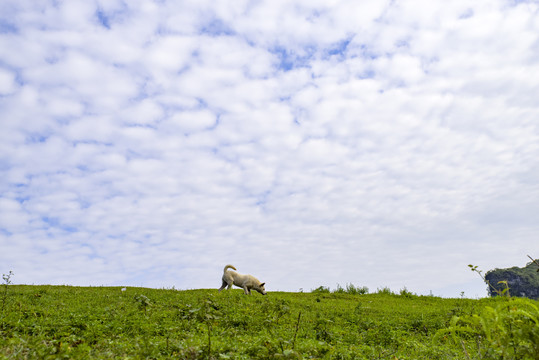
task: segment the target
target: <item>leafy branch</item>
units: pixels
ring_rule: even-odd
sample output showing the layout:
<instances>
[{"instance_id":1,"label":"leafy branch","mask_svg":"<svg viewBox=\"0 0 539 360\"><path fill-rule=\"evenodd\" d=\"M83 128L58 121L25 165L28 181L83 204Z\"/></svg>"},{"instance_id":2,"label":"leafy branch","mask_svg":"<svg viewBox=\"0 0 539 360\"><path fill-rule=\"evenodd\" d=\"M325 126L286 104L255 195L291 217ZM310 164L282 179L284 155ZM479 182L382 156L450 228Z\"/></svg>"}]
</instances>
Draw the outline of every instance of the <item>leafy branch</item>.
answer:
<instances>
[{"instance_id":1,"label":"leafy branch","mask_svg":"<svg viewBox=\"0 0 539 360\"><path fill-rule=\"evenodd\" d=\"M478 266L470 265L467 266L471 269L472 272L476 272L482 278L484 282L488 284L491 289L499 296L504 296L504 295L509 298L510 296L508 283L506 280L500 281L499 280L498 284L502 284L506 287L502 290L501 290L492 285L485 277L482 273L482 271L478 270Z\"/></svg>"},{"instance_id":2,"label":"leafy branch","mask_svg":"<svg viewBox=\"0 0 539 360\"><path fill-rule=\"evenodd\" d=\"M533 259L531 256L527 255L532 261L534 263L538 266L539 266L539 262L538 264L537 260ZM539 272L539 269L536 271Z\"/></svg>"}]
</instances>

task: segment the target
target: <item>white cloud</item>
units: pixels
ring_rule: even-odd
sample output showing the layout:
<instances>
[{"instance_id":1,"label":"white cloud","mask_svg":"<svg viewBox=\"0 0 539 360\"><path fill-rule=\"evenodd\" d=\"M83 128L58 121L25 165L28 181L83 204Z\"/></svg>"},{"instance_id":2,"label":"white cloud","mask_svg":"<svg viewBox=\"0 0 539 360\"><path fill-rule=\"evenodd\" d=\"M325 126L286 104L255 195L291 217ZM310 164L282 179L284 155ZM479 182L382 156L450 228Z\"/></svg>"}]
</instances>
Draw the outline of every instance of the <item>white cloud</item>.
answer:
<instances>
[{"instance_id":1,"label":"white cloud","mask_svg":"<svg viewBox=\"0 0 539 360\"><path fill-rule=\"evenodd\" d=\"M190 62L197 45L197 38L186 36L177 36L171 35L156 39L145 49L144 53L147 69L153 74L157 81L166 81L166 77L179 72L184 68L189 66Z\"/></svg>"},{"instance_id":2,"label":"white cloud","mask_svg":"<svg viewBox=\"0 0 539 360\"><path fill-rule=\"evenodd\" d=\"M11 50L0 57L0 170L5 181L0 185L0 244L4 250L0 260L15 272L14 281L25 283L161 286L185 288L218 286L223 265L230 263L267 281L269 289L296 290L350 283L375 289L384 286L456 296L465 288L484 296L484 285L466 269L469 262L486 269L524 264L526 253L532 253L536 228L539 139L536 75L538 71L537 3L493 2L348 2L164 2L42 3L38 8L21 3L6 10L14 25L0 31L0 46Z\"/></svg>"},{"instance_id":3,"label":"white cloud","mask_svg":"<svg viewBox=\"0 0 539 360\"><path fill-rule=\"evenodd\" d=\"M208 110L199 110L197 111L181 112L174 115L163 124L163 127L166 132L171 133L187 134L200 131L207 130L217 125L216 115Z\"/></svg>"},{"instance_id":4,"label":"white cloud","mask_svg":"<svg viewBox=\"0 0 539 360\"><path fill-rule=\"evenodd\" d=\"M4 69L0 69L0 95L7 95L13 93L17 87L15 78L15 74L11 72Z\"/></svg>"}]
</instances>

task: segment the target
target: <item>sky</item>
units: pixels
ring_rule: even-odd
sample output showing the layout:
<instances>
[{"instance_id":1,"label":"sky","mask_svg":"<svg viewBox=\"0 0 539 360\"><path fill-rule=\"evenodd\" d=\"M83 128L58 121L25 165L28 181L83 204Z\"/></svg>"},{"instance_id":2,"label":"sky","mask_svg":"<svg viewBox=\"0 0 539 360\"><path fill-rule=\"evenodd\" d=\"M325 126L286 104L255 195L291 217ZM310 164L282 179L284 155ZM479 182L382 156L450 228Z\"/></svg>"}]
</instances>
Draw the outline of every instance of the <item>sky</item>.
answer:
<instances>
[{"instance_id":1,"label":"sky","mask_svg":"<svg viewBox=\"0 0 539 360\"><path fill-rule=\"evenodd\" d=\"M0 272L13 271L12 283L87 286L134 286L183 289L219 288L224 265L233 264L240 273L254 274L270 291L308 291L320 287L367 286L371 292L384 288L448 297L486 297L484 281L467 267L470 263L482 270L526 265L529 255L539 258L539 2L510 0L445 1L385 0L235 0L132 0L9 0L0 2Z\"/></svg>"}]
</instances>

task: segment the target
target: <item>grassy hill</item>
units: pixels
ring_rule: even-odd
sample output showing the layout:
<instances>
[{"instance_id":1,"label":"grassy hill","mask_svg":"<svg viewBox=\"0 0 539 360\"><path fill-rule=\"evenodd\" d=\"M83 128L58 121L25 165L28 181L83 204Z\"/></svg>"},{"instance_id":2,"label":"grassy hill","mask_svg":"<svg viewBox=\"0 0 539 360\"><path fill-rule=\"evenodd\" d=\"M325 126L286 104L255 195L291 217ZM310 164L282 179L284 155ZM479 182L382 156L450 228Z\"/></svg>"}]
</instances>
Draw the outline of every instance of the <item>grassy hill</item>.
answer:
<instances>
[{"instance_id":1,"label":"grassy hill","mask_svg":"<svg viewBox=\"0 0 539 360\"><path fill-rule=\"evenodd\" d=\"M65 358L73 359L92 358L111 358L250 359L486 359L539 359L539 314L537 301L522 299L488 298L476 300L468 299L447 299L414 295L408 292L396 295L387 290L372 294L358 294L319 292L305 293L270 292L267 296L256 294L246 297L241 290L218 292L214 290L197 290L185 291L139 288L8 285L4 287L0 296L2 309L0 321L0 358L24 359Z\"/></svg>"}]
</instances>

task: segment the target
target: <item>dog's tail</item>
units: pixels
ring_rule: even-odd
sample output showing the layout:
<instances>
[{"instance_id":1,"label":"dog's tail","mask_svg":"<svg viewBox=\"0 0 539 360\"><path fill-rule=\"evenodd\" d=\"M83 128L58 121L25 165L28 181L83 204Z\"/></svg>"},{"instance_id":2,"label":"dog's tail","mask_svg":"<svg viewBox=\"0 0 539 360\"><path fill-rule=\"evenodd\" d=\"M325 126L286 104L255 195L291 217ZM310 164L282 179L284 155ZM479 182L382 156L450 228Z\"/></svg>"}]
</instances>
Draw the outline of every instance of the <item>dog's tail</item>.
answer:
<instances>
[{"instance_id":1,"label":"dog's tail","mask_svg":"<svg viewBox=\"0 0 539 360\"><path fill-rule=\"evenodd\" d=\"M227 269L232 268L233 270L237 270L234 266L229 264L230 265L226 265L224 268L224 272L228 271L227 270Z\"/></svg>"}]
</instances>

